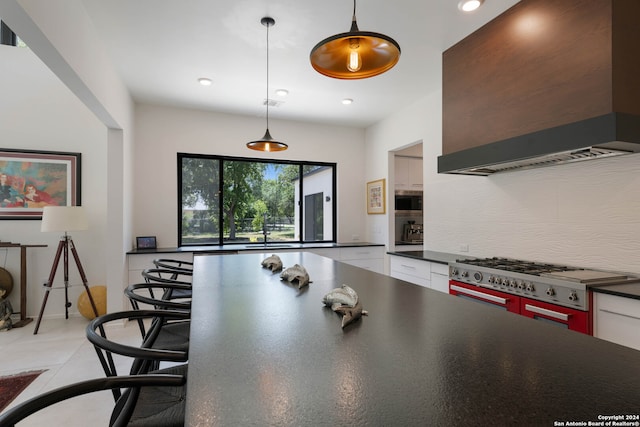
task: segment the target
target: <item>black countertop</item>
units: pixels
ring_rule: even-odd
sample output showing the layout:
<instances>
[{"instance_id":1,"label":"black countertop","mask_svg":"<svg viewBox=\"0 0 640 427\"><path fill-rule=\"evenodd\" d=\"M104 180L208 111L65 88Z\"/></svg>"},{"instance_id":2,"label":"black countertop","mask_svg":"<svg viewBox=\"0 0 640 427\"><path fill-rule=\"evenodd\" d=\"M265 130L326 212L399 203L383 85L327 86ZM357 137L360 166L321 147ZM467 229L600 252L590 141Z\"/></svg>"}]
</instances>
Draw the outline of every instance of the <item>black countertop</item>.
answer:
<instances>
[{"instance_id":1,"label":"black countertop","mask_svg":"<svg viewBox=\"0 0 640 427\"><path fill-rule=\"evenodd\" d=\"M286 267L298 263L305 266L313 283L299 291L259 265L264 255L195 256L194 283L187 405L187 426L277 425L282 426L350 426L379 425L417 426L500 425L553 426L555 422L594 422L605 416L640 413L640 352L602 340L472 302L312 254L313 253L279 253ZM342 284L348 284L356 290L369 315L341 330L339 316L321 304L322 296Z\"/></svg>"},{"instance_id":2,"label":"black countertop","mask_svg":"<svg viewBox=\"0 0 640 427\"><path fill-rule=\"evenodd\" d=\"M273 242L266 245L260 244L233 244L218 246L213 246L209 245L203 246L190 246L144 249L140 249L134 248L126 254L179 253L210 253L214 254L235 253L239 253L252 250L276 251L301 249L330 248L364 247L375 246L386 246L380 243L362 242L330 243L301 243Z\"/></svg>"},{"instance_id":3,"label":"black countertop","mask_svg":"<svg viewBox=\"0 0 640 427\"><path fill-rule=\"evenodd\" d=\"M606 285L594 286L590 288L595 292L613 295L628 298L636 299L640 300L640 281L635 283L624 284L610 285Z\"/></svg>"},{"instance_id":4,"label":"black countertop","mask_svg":"<svg viewBox=\"0 0 640 427\"><path fill-rule=\"evenodd\" d=\"M471 258L455 254L432 251L389 251L388 254L391 255L399 256L421 260L446 264L450 262L454 262L459 259Z\"/></svg>"}]
</instances>

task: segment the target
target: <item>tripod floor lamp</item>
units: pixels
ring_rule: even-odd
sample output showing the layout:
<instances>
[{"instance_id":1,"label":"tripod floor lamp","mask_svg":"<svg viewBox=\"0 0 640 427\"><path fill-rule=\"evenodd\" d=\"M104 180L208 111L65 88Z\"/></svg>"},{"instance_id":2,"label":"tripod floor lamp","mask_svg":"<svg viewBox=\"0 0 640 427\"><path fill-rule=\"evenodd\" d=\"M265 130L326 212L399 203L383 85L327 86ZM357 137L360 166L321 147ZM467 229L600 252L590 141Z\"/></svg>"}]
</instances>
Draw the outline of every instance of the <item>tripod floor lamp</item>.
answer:
<instances>
[{"instance_id":1,"label":"tripod floor lamp","mask_svg":"<svg viewBox=\"0 0 640 427\"><path fill-rule=\"evenodd\" d=\"M43 210L41 229L42 232L64 232L60 239L49 277L45 285L45 293L42 304L34 331L34 336L38 331L49 295L52 289L53 283L61 256L63 257L64 288L65 294L65 318L68 319L68 310L71 305L68 294L69 282L69 251L70 249L95 315L98 316L98 311L88 286L87 279L78 255L76 248L72 239L68 232L71 231L80 231L88 229L88 221L83 207L79 206L46 206Z\"/></svg>"}]
</instances>

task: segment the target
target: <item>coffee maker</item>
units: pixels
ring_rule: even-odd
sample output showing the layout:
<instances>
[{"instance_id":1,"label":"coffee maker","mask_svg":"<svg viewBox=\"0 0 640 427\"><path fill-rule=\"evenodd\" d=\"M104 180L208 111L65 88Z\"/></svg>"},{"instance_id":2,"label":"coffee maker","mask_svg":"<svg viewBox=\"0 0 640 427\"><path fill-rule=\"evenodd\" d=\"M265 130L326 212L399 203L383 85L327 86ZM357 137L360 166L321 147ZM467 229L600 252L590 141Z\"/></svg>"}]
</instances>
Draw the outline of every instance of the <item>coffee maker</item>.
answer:
<instances>
[{"instance_id":1,"label":"coffee maker","mask_svg":"<svg viewBox=\"0 0 640 427\"><path fill-rule=\"evenodd\" d=\"M416 224L415 221L408 221L403 227L403 234L402 241L406 243L423 243L423 224Z\"/></svg>"}]
</instances>

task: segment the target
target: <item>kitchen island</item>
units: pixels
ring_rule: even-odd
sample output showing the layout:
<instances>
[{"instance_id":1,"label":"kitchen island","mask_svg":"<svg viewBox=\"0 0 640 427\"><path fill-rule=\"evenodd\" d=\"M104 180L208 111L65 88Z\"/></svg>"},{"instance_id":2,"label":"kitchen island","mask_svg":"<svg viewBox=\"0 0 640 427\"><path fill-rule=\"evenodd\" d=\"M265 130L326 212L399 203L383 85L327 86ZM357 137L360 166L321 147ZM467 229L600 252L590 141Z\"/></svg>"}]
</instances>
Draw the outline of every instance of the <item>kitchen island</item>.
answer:
<instances>
[{"instance_id":1,"label":"kitchen island","mask_svg":"<svg viewBox=\"0 0 640 427\"><path fill-rule=\"evenodd\" d=\"M279 253L286 268L298 263L306 268L313 283L301 289L280 280L279 275L261 267L262 254L195 256L186 425L193 426L269 425L293 426L344 425L552 425L556 422L597 422L604 416L627 415L635 422L640 410L640 352L582 334L561 329L309 253ZM320 302L327 292L346 283L356 290L368 315L342 329L339 316Z\"/></svg>"}]
</instances>

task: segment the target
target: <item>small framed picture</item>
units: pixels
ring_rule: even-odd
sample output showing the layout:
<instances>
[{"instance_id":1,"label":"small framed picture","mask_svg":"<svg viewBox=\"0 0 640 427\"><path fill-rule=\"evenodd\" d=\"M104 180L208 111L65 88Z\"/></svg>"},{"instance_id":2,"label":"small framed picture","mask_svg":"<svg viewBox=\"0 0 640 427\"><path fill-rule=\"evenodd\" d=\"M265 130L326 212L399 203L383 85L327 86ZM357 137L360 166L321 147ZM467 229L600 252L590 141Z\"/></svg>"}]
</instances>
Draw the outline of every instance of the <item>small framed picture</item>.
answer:
<instances>
[{"instance_id":1,"label":"small framed picture","mask_svg":"<svg viewBox=\"0 0 640 427\"><path fill-rule=\"evenodd\" d=\"M136 245L138 249L154 249L157 247L156 244L156 237L154 236L143 236L141 237L136 237Z\"/></svg>"},{"instance_id":2,"label":"small framed picture","mask_svg":"<svg viewBox=\"0 0 640 427\"><path fill-rule=\"evenodd\" d=\"M385 196L385 179L378 179L380 180L372 181L367 183L367 214L384 214L385 212L386 201Z\"/></svg>"}]
</instances>

